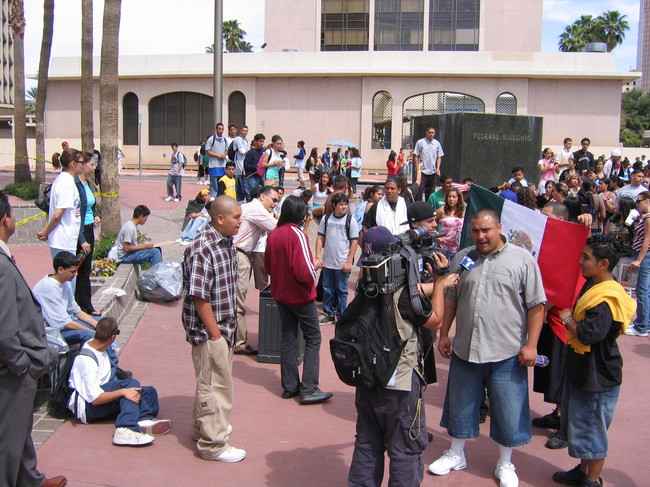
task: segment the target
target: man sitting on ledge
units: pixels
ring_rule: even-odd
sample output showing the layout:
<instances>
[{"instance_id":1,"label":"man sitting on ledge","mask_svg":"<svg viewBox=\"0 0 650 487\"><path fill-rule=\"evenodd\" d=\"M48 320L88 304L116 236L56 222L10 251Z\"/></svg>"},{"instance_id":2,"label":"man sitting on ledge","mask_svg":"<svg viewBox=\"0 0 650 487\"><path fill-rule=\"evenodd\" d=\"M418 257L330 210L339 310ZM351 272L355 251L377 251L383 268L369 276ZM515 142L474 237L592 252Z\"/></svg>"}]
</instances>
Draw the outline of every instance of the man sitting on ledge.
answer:
<instances>
[{"instance_id":1,"label":"man sitting on ledge","mask_svg":"<svg viewBox=\"0 0 650 487\"><path fill-rule=\"evenodd\" d=\"M73 390L68 407L83 424L117 415L115 423L116 429L113 438L113 444L119 446L143 446L153 444L154 436L169 433L171 426L171 421L156 418L159 411L157 391L152 386L141 386L135 379L111 380L111 367L107 351L115 341L120 332L117 321L111 317L101 318L97 324L95 338L84 344L71 369L69 384Z\"/></svg>"},{"instance_id":2,"label":"man sitting on ledge","mask_svg":"<svg viewBox=\"0 0 650 487\"><path fill-rule=\"evenodd\" d=\"M124 223L118 234L116 242L117 253L117 257L125 263L143 264L148 263L152 267L162 261L162 250L158 247L154 247L154 244L149 242L138 243L138 237L137 226L145 224L151 212L145 205L139 205L134 208L132 219Z\"/></svg>"}]
</instances>

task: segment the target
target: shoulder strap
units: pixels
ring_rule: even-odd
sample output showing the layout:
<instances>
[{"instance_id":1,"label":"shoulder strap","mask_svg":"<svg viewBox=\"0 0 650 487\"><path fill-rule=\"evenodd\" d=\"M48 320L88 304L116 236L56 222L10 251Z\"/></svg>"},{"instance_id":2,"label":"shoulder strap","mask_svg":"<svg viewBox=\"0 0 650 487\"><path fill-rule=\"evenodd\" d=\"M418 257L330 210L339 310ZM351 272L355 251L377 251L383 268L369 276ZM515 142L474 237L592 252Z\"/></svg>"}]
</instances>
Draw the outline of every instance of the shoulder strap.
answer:
<instances>
[{"instance_id":1,"label":"shoulder strap","mask_svg":"<svg viewBox=\"0 0 650 487\"><path fill-rule=\"evenodd\" d=\"M329 213L325 215L324 226L324 233L326 234L327 227L329 219L331 215L331 213Z\"/></svg>"},{"instance_id":2,"label":"shoulder strap","mask_svg":"<svg viewBox=\"0 0 650 487\"><path fill-rule=\"evenodd\" d=\"M352 214L351 213L347 213L346 220L346 235L349 240L350 227L351 225Z\"/></svg>"},{"instance_id":3,"label":"shoulder strap","mask_svg":"<svg viewBox=\"0 0 650 487\"><path fill-rule=\"evenodd\" d=\"M87 349L81 348L78 354L78 356L82 355L84 356L91 357L95 362L98 366L98 360L95 354L89 350Z\"/></svg>"}]
</instances>

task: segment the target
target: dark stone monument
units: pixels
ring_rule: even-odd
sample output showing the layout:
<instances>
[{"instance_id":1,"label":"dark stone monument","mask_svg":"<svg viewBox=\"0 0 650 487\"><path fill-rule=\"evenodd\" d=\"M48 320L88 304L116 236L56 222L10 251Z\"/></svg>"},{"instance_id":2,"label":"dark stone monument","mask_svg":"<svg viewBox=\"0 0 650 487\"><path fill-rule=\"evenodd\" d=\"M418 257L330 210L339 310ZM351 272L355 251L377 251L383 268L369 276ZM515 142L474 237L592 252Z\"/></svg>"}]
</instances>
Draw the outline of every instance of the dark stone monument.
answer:
<instances>
[{"instance_id":1,"label":"dark stone monument","mask_svg":"<svg viewBox=\"0 0 650 487\"><path fill-rule=\"evenodd\" d=\"M472 177L475 183L490 188L510 179L512 167L521 165L529 182L537 184L540 175L537 164L541 158L543 117L489 114L460 112L418 117L414 118L414 147L416 141L422 138L430 125L436 129L436 137L442 145L445 155L442 160L442 173L452 176L455 182L460 182L466 177Z\"/></svg>"}]
</instances>

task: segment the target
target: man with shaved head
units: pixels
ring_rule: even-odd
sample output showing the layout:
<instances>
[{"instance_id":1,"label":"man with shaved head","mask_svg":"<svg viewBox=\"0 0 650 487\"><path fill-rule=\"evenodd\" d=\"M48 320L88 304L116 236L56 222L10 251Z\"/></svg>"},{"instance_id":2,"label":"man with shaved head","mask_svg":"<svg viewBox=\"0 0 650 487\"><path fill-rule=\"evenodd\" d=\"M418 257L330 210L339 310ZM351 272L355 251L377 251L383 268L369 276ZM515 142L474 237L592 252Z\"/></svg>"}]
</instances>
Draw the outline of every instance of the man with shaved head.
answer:
<instances>
[{"instance_id":1,"label":"man with shaved head","mask_svg":"<svg viewBox=\"0 0 650 487\"><path fill-rule=\"evenodd\" d=\"M438 475L448 475L450 471L464 469L467 465L464 452L466 440L479 436L479 408L487 388L491 414L490 436L499 446L499 458L494 472L502 487L516 487L519 483L511 457L513 448L531 442L527 367L534 365L537 354L537 342L541 330L546 298L539 269L532 253L505 240L498 214L489 208L475 212L470 221L471 236L475 246L461 250L451 262L450 268L458 269L462 261L475 260L475 266L461 275L456 287L449 289L445 297L445 307L438 348L444 358L451 359L446 394L441 423L451 437L451 444L439 459L430 465L429 472ZM448 334L455 319L456 327L453 346Z\"/></svg>"},{"instance_id":2,"label":"man with shaved head","mask_svg":"<svg viewBox=\"0 0 650 487\"><path fill-rule=\"evenodd\" d=\"M222 195L213 200L209 210L211 222L193 241L185 251L183 259L183 291L184 297L182 320L186 333L186 339L192 346L192 358L197 382L193 412L193 439L197 441L198 454L204 459L231 463L243 460L247 452L227 444L232 429L230 419L233 400L232 362L237 326L237 259L233 237L239 230L242 220L242 209L238 202L230 196Z\"/></svg>"}]
</instances>

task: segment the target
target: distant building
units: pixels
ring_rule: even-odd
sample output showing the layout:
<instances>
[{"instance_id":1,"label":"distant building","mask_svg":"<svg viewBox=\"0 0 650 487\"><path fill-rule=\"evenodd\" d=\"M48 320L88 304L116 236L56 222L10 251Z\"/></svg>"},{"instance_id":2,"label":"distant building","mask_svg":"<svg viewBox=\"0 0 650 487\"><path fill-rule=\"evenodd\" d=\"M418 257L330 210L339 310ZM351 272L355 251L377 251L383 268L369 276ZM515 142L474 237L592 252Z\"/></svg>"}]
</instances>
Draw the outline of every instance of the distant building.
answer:
<instances>
[{"instance_id":1,"label":"distant building","mask_svg":"<svg viewBox=\"0 0 650 487\"><path fill-rule=\"evenodd\" d=\"M594 146L618 146L620 122L620 97L622 85L639 77L636 73L617 72L612 53L541 53L542 0L302 0L298 9L295 0L265 0L265 52L224 54L223 123L248 124L250 133L281 134L290 153L301 138L308 147L324 148L328 142L344 138L360 145L365 168L384 168L388 149L411 148L413 141L424 134L413 134L413 116L459 111L544 116L543 145L558 146L565 137L590 137ZM187 153L195 150L200 140L214 131L212 107L212 55L205 54L170 56L121 56L119 65L120 137L126 164L135 166L139 133L144 164L167 163L170 142L178 142ZM54 58L50 66L45 134L53 150L64 138L72 144L79 139L80 62L78 58Z\"/></svg>"},{"instance_id":2,"label":"distant building","mask_svg":"<svg viewBox=\"0 0 650 487\"><path fill-rule=\"evenodd\" d=\"M10 138L12 133L10 122L13 116L14 100L13 96L14 82L13 55L13 44L10 25L10 0L1 0L0 7L0 25L1 37L0 49L1 53L0 74L0 138L7 134Z\"/></svg>"}]
</instances>

